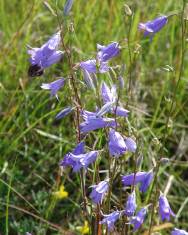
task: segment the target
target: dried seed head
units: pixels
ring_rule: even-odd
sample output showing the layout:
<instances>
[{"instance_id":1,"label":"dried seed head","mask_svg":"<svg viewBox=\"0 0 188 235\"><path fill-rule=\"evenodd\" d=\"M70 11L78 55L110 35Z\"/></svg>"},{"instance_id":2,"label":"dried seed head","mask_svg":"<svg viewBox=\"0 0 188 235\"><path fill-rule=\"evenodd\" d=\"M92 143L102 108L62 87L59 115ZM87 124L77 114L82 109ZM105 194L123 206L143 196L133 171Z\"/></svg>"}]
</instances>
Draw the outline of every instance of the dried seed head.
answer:
<instances>
[{"instance_id":1,"label":"dried seed head","mask_svg":"<svg viewBox=\"0 0 188 235\"><path fill-rule=\"evenodd\" d=\"M124 10L126 15L131 16L132 14L132 12L130 8L127 4L124 4Z\"/></svg>"}]
</instances>

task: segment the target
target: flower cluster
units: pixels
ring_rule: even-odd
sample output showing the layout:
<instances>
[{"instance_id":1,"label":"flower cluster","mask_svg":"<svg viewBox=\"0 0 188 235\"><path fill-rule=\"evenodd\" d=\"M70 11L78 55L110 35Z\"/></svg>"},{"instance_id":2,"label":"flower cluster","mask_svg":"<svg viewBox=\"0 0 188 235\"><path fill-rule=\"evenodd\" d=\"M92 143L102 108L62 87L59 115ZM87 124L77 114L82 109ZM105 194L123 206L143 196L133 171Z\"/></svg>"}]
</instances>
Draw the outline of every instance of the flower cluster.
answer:
<instances>
[{"instance_id":1,"label":"flower cluster","mask_svg":"<svg viewBox=\"0 0 188 235\"><path fill-rule=\"evenodd\" d=\"M101 108L97 107L94 112L86 110L79 107L79 115L78 119L82 121L79 126L79 132L84 136L74 149L67 153L61 161L60 166L62 170L68 167L72 168L73 172L87 171L97 159L100 153L104 152L105 148L101 150L86 151L84 138L87 138L90 132L105 128L106 140L108 148L107 149L110 161L117 161L125 155L130 156L137 153L137 145L136 140L127 134L121 133L120 122L122 120L126 121L129 115L129 111L121 105L118 95L118 85L102 81L100 88L100 99L102 102ZM144 221L149 209L149 205L145 205L137 211L137 205L136 194L140 192L145 193L150 186L153 180L155 172L155 167L146 171L137 171L121 176L121 180L125 189L131 189L123 208L119 208L104 215L101 211L102 219L99 224L105 224L110 232L114 230L116 222L124 215L129 224L133 225L133 231L139 230ZM43 74L43 70L53 64L58 62L62 58L63 52L58 50L61 39L60 31L51 37L41 48L31 48L27 51L30 56L31 65L28 72L30 76L39 76ZM97 44L97 50L96 57L85 61L79 62L79 67L84 74L84 78L89 88L93 87L92 75L96 76L100 73L107 73L110 68L110 60L119 55L121 48L119 42L113 42L105 46ZM112 190L113 174L108 174L104 179L88 188L92 188L90 195L91 202L99 207L103 204L107 195L110 195L109 191ZM162 16L148 22L139 24L139 29L144 31L144 36L148 35L152 37L166 25L168 21L168 16ZM171 216L175 216L165 195L161 194L159 197L159 213L162 221L167 219L169 222ZM41 86L42 89L50 90L52 96L58 97L57 93L65 84L65 79L61 78L50 83L43 83ZM75 107L68 106L56 115L56 119L61 119L70 113ZM58 198L64 198L69 196L62 185L58 191L53 194ZM64 14L68 15L72 7L73 1L67 1L64 10ZM183 230L175 228L171 234L174 235L187 235L188 233ZM84 234L89 233L88 222L85 222L84 228L80 230ZM120 82L122 85L119 89L123 86L124 80L120 77ZM136 189L139 185L139 190Z\"/></svg>"}]
</instances>

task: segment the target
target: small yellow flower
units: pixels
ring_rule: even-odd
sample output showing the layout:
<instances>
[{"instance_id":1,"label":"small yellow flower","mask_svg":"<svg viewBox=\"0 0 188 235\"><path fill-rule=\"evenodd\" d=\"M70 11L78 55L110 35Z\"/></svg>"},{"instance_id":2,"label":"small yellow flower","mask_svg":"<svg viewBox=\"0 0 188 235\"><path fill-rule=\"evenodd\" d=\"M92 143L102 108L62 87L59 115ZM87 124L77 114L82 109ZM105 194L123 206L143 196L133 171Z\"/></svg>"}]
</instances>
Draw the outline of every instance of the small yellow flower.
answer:
<instances>
[{"instance_id":1,"label":"small yellow flower","mask_svg":"<svg viewBox=\"0 0 188 235\"><path fill-rule=\"evenodd\" d=\"M77 227L78 231L83 235L89 234L89 228L88 221L85 221L83 226Z\"/></svg>"},{"instance_id":2,"label":"small yellow flower","mask_svg":"<svg viewBox=\"0 0 188 235\"><path fill-rule=\"evenodd\" d=\"M53 195L58 199L63 199L68 197L68 193L69 192L65 191L65 189L64 185L61 185L59 191L54 192Z\"/></svg>"}]
</instances>

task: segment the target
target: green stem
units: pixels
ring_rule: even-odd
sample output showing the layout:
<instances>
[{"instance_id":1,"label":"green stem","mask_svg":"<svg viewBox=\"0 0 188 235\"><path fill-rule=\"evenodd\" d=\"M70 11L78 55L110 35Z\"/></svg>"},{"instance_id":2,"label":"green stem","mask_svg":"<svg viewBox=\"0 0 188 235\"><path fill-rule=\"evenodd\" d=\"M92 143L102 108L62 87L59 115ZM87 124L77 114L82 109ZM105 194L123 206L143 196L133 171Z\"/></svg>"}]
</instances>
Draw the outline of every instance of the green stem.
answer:
<instances>
[{"instance_id":1,"label":"green stem","mask_svg":"<svg viewBox=\"0 0 188 235\"><path fill-rule=\"evenodd\" d=\"M176 99L177 89L178 91L180 81L182 76L184 61L185 49L184 42L185 34L184 19L185 0L183 0L183 8L181 16L181 61L179 73L178 78L178 80L174 89L172 101L166 123L165 128L163 140L163 146L162 144L158 152L159 156L159 158L157 162L156 171L150 194L149 200L151 200L151 196L155 186L156 188L156 192L152 205L152 209L150 223L149 231L149 235L151 235L152 231L152 227L154 222L154 214L157 198L158 193L157 188L158 177L162 155L160 152L163 151L165 143L167 139L168 135L168 127L170 119Z\"/></svg>"}]
</instances>

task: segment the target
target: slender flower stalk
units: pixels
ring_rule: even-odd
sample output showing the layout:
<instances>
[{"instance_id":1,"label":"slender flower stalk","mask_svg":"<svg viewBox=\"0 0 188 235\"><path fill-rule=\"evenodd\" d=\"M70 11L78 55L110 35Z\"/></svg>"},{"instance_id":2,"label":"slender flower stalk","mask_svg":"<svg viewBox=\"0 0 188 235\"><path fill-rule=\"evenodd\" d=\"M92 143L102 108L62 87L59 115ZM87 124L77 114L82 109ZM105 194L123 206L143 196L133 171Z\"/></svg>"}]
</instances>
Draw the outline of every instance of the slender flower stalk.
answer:
<instances>
[{"instance_id":1,"label":"slender flower stalk","mask_svg":"<svg viewBox=\"0 0 188 235\"><path fill-rule=\"evenodd\" d=\"M184 0L181 14L181 56L179 73L178 77L178 81L177 81L173 92L173 96L170 108L166 122L165 127L163 139L163 144L160 148L158 152L159 152L160 156L164 156L161 154L160 153L163 152L163 148L167 138L168 134L168 127L171 115L173 110L174 104L176 100L177 91L179 87L179 84L181 80L183 71L184 60L185 50L185 43L186 29L184 25L184 11L186 2ZM155 172L154 182L150 192L150 196L149 199L151 199L151 196L154 188L157 184L158 175L160 167L161 161L160 161L162 157L160 157L158 160L158 161ZM151 235L152 231L153 220L155 207L157 200L157 196L158 194L156 193L154 198L154 202L152 207L150 223L149 230L149 235ZM156 190L157 192L157 189Z\"/></svg>"}]
</instances>

